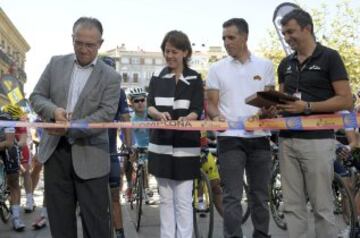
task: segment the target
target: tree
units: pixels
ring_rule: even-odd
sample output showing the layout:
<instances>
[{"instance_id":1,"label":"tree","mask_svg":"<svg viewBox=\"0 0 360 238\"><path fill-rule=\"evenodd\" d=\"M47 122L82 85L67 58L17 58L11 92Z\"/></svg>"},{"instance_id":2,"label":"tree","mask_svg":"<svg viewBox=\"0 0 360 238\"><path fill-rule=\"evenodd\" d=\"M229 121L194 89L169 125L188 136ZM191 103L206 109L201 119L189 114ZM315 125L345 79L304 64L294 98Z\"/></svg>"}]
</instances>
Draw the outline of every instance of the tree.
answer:
<instances>
[{"instance_id":1,"label":"tree","mask_svg":"<svg viewBox=\"0 0 360 238\"><path fill-rule=\"evenodd\" d=\"M354 8L351 6L352 0L341 0L336 6L336 14L330 14L327 5L323 3L320 9L315 9L307 10L306 7L299 4L302 8L308 11L312 16L314 25L314 29L317 40L323 44L337 50L343 58L349 77L353 91L357 91L360 86L360 46L359 42L360 36L360 7ZM273 29L268 30L268 37L262 41L258 50L259 53L273 61L273 63L276 69L285 54L274 27Z\"/></svg>"}]
</instances>

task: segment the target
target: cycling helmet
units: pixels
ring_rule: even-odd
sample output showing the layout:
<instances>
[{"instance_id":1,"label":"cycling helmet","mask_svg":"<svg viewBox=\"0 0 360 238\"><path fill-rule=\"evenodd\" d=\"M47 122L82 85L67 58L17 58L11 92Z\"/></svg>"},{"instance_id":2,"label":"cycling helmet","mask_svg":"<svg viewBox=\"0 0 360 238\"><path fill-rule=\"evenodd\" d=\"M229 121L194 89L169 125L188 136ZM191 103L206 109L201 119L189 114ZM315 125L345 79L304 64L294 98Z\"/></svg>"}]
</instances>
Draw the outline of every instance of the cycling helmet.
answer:
<instances>
[{"instance_id":1,"label":"cycling helmet","mask_svg":"<svg viewBox=\"0 0 360 238\"><path fill-rule=\"evenodd\" d=\"M133 87L135 88L130 88L128 92L128 94L130 98L131 99L138 96L146 96L146 94L145 90L141 87Z\"/></svg>"},{"instance_id":2,"label":"cycling helmet","mask_svg":"<svg viewBox=\"0 0 360 238\"><path fill-rule=\"evenodd\" d=\"M8 112L0 111L0 120L8 121L12 121L13 119L12 117Z\"/></svg>"},{"instance_id":3,"label":"cycling helmet","mask_svg":"<svg viewBox=\"0 0 360 238\"><path fill-rule=\"evenodd\" d=\"M9 104L5 105L2 109L2 111L7 113L11 115L11 117L15 120L19 120L21 117L25 115L25 112L19 107L21 106L16 105Z\"/></svg>"},{"instance_id":4,"label":"cycling helmet","mask_svg":"<svg viewBox=\"0 0 360 238\"><path fill-rule=\"evenodd\" d=\"M115 69L116 68L115 63L115 62L114 58L108 56L104 56L100 59L102 59L104 63Z\"/></svg>"}]
</instances>

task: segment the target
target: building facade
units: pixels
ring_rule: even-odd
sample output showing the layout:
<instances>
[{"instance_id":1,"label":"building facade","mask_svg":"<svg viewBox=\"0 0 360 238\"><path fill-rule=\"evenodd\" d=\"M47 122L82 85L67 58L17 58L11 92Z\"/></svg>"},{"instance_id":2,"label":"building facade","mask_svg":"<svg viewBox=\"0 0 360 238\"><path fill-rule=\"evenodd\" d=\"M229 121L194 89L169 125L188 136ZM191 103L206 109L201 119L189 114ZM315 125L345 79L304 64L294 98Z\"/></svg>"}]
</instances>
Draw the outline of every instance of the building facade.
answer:
<instances>
[{"instance_id":1,"label":"building facade","mask_svg":"<svg viewBox=\"0 0 360 238\"><path fill-rule=\"evenodd\" d=\"M27 78L24 69L26 58L26 54L30 49L29 45L2 9L0 6L0 80L6 75L12 75L15 79L14 83L18 85L20 90L23 95L24 93L24 86ZM7 91L4 87L0 87L0 106L10 103Z\"/></svg>"},{"instance_id":2,"label":"building facade","mask_svg":"<svg viewBox=\"0 0 360 238\"><path fill-rule=\"evenodd\" d=\"M121 46L106 52L104 54L115 59L116 63L116 70L122 75L122 88L128 88L136 86L147 88L152 75L160 71L166 65L162 52L148 52L140 49L135 51L128 51L123 43ZM212 46L205 50L201 51L199 50L195 50L192 55L190 63L190 67L202 74L204 80L206 78L208 69L211 64L224 57L226 54L220 46Z\"/></svg>"},{"instance_id":3,"label":"building facade","mask_svg":"<svg viewBox=\"0 0 360 238\"><path fill-rule=\"evenodd\" d=\"M119 46L114 49L110 50L105 53L106 55L114 58L116 62L116 70L121 74L122 78L122 88L130 88L136 86L142 87L146 88L149 84L150 79L153 74L160 71L164 67L165 63L163 56L161 52L149 52L141 50L134 51L130 51L126 49L124 43L119 48Z\"/></svg>"}]
</instances>

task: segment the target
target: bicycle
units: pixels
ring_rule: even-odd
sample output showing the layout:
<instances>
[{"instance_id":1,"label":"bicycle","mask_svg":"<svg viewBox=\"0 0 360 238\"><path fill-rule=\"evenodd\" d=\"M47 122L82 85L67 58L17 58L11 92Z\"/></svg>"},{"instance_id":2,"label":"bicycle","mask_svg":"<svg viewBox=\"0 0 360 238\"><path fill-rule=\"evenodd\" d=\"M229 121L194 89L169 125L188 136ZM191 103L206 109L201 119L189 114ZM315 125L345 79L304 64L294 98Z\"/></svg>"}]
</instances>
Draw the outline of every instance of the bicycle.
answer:
<instances>
[{"instance_id":1,"label":"bicycle","mask_svg":"<svg viewBox=\"0 0 360 238\"><path fill-rule=\"evenodd\" d=\"M339 232L349 227L349 238L354 237L357 223L356 218L355 207L353 198L352 193L346 185L343 180L341 176L335 173L334 178L332 185L334 200L334 212L336 224L337 231ZM287 226L285 219L284 210L284 206L281 183L281 178L279 162L278 155L278 149L276 145L272 145L273 157L273 162L271 182L269 190L270 196L270 208L273 219L277 226L281 229L286 230ZM360 180L359 185L360 187Z\"/></svg>"},{"instance_id":2,"label":"bicycle","mask_svg":"<svg viewBox=\"0 0 360 238\"><path fill-rule=\"evenodd\" d=\"M193 192L193 204L194 234L196 238L203 237L212 237L213 232L214 220L214 199L212 190L211 183L208 176L209 171L203 169L203 165L200 171L200 178L194 179ZM248 203L247 198L248 200L248 187L244 179L243 181L243 198L241 202L243 209L242 224L244 224L250 215L250 209L247 205ZM210 154L216 156L216 148L207 148L202 150L200 160L201 164L206 163L208 159Z\"/></svg>"},{"instance_id":3,"label":"bicycle","mask_svg":"<svg viewBox=\"0 0 360 238\"><path fill-rule=\"evenodd\" d=\"M285 230L287 229L287 227L284 214L283 212L284 208L282 188L281 183L281 178L279 162L278 155L278 148L276 144L271 143L272 159L272 168L270 184L269 191L269 203L270 209L273 219L276 224L280 229Z\"/></svg>"},{"instance_id":4,"label":"bicycle","mask_svg":"<svg viewBox=\"0 0 360 238\"><path fill-rule=\"evenodd\" d=\"M10 217L10 211L8 203L9 193L10 195L7 185L6 178L6 174L4 162L0 158L0 214L1 220L5 223L7 223L9 221Z\"/></svg>"},{"instance_id":5,"label":"bicycle","mask_svg":"<svg viewBox=\"0 0 360 238\"><path fill-rule=\"evenodd\" d=\"M130 154L128 151L124 151L117 153L111 154L118 156L127 157L131 165L132 171L131 181L132 185L132 194L128 201L130 206L131 210L134 210L134 204L135 206L135 215L136 217L135 226L137 233L140 229L142 212L142 206L144 198L145 188L145 164L147 157L148 151L146 147L135 147L136 161L130 161Z\"/></svg>"},{"instance_id":6,"label":"bicycle","mask_svg":"<svg viewBox=\"0 0 360 238\"><path fill-rule=\"evenodd\" d=\"M135 171L134 169L135 177L133 177L133 194L135 197L132 201L133 203L135 199L136 217L137 218L136 225L136 230L139 232L142 213L142 206L144 197L145 189L145 163L147 158L147 154L148 152L146 147L137 147L136 150L137 156L137 160L134 165Z\"/></svg>"},{"instance_id":7,"label":"bicycle","mask_svg":"<svg viewBox=\"0 0 360 238\"><path fill-rule=\"evenodd\" d=\"M200 177L195 179L194 178L193 191L193 215L194 233L196 238L207 238L205 237L211 238L213 233L214 213L214 207L213 196L209 180L207 176L204 171L200 170ZM203 203L202 207L198 206Z\"/></svg>"}]
</instances>

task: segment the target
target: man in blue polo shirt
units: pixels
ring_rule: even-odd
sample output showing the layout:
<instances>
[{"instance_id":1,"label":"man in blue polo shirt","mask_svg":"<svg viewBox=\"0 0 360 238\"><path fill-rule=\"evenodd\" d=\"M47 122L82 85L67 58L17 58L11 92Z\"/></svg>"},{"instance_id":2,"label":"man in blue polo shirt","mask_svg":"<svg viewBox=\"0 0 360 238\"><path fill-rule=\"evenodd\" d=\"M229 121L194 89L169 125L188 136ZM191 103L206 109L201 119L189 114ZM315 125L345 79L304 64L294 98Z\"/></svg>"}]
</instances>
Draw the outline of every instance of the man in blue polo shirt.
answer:
<instances>
[{"instance_id":1,"label":"man in blue polo shirt","mask_svg":"<svg viewBox=\"0 0 360 238\"><path fill-rule=\"evenodd\" d=\"M113 214L113 225L115 229L116 234L116 238L125 238L122 219L122 214L120 202L120 197L121 177L121 169L120 165L119 156L115 155L117 152L117 129L108 129L109 141L109 150L111 163L110 166L109 182L111 190ZM114 121L130 121L129 109L126 98L126 95L123 89L121 89L120 96L118 104L118 108L115 116ZM124 134L124 142L127 148L131 148L131 129L122 129L122 133ZM104 57L102 58L105 63L115 69L115 61L110 57Z\"/></svg>"}]
</instances>

